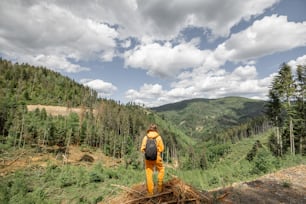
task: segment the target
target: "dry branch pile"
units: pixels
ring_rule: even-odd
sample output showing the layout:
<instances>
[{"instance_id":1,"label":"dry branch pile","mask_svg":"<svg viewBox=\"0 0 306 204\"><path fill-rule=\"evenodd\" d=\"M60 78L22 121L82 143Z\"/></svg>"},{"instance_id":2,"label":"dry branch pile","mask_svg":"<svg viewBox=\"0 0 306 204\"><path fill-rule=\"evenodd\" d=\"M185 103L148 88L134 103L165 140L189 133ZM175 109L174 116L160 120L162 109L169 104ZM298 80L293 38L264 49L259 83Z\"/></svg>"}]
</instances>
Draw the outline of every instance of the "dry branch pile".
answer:
<instances>
[{"instance_id":1,"label":"dry branch pile","mask_svg":"<svg viewBox=\"0 0 306 204\"><path fill-rule=\"evenodd\" d=\"M111 203L134 204L157 204L163 203L161 204L190 203L198 204L207 203L212 203L213 199L209 197L209 195L202 192L198 191L192 187L184 183L178 178L173 178L164 184L163 192L156 194L152 196L148 196L147 193L145 184L137 185L131 188L125 187L123 186L113 185L125 191L125 193L120 196L106 202L107 203Z\"/></svg>"}]
</instances>

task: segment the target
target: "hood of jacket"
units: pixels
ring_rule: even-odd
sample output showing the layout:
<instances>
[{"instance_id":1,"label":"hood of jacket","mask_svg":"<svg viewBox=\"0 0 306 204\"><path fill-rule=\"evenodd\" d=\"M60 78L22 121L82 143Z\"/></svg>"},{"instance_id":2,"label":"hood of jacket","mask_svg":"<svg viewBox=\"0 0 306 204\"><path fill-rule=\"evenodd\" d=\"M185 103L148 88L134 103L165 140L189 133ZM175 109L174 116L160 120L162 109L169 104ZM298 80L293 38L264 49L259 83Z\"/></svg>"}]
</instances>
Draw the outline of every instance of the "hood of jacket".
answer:
<instances>
[{"instance_id":1,"label":"hood of jacket","mask_svg":"<svg viewBox=\"0 0 306 204\"><path fill-rule=\"evenodd\" d=\"M148 131L147 134L148 137L152 139L154 139L158 137L159 136L158 132L154 131Z\"/></svg>"}]
</instances>

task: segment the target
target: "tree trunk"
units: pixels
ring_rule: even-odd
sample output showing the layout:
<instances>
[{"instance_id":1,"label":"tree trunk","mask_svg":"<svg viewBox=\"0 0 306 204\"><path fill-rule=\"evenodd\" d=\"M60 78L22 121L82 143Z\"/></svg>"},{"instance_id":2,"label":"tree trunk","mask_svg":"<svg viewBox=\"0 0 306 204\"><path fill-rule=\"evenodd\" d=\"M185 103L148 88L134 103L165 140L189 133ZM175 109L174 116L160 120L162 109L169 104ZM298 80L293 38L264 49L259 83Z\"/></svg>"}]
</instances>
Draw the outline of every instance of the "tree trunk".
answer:
<instances>
[{"instance_id":1,"label":"tree trunk","mask_svg":"<svg viewBox=\"0 0 306 204\"><path fill-rule=\"evenodd\" d=\"M20 148L22 139L23 138L24 124L24 115L23 113L22 120L21 128L20 132L20 136L18 144L18 148Z\"/></svg>"},{"instance_id":2,"label":"tree trunk","mask_svg":"<svg viewBox=\"0 0 306 204\"><path fill-rule=\"evenodd\" d=\"M295 155L295 146L294 139L293 128L293 124L291 116L290 118L290 122L289 126L290 130L290 140L291 154Z\"/></svg>"},{"instance_id":3,"label":"tree trunk","mask_svg":"<svg viewBox=\"0 0 306 204\"><path fill-rule=\"evenodd\" d=\"M275 127L275 133L277 141L277 155L280 156L281 156L281 146L280 143L281 145L279 132L279 127Z\"/></svg>"},{"instance_id":4,"label":"tree trunk","mask_svg":"<svg viewBox=\"0 0 306 204\"><path fill-rule=\"evenodd\" d=\"M289 116L289 124L290 140L290 146L291 154L295 155L295 149L294 138L293 127L293 123L292 118L290 114L291 114L290 112L291 106L289 97L287 97L288 104Z\"/></svg>"},{"instance_id":5,"label":"tree trunk","mask_svg":"<svg viewBox=\"0 0 306 204\"><path fill-rule=\"evenodd\" d=\"M299 147L299 151L302 156L303 154L303 139L304 135L302 135L300 136L299 145L300 143Z\"/></svg>"}]
</instances>

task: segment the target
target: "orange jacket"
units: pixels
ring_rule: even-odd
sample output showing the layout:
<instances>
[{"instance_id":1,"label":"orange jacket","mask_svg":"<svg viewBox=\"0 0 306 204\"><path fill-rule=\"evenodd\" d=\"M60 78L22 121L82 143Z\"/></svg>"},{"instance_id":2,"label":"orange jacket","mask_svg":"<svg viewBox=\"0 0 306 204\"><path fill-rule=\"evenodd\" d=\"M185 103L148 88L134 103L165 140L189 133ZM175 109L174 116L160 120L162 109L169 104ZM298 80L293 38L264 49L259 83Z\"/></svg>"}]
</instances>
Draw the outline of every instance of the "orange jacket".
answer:
<instances>
[{"instance_id":1,"label":"orange jacket","mask_svg":"<svg viewBox=\"0 0 306 204\"><path fill-rule=\"evenodd\" d=\"M152 138L156 138L156 141L158 154L164 151L164 146L161 136L157 133L159 132L153 131L152 130L147 132L147 136L144 137L142 141L141 150L144 154L146 146L147 138L148 137L154 139Z\"/></svg>"}]
</instances>

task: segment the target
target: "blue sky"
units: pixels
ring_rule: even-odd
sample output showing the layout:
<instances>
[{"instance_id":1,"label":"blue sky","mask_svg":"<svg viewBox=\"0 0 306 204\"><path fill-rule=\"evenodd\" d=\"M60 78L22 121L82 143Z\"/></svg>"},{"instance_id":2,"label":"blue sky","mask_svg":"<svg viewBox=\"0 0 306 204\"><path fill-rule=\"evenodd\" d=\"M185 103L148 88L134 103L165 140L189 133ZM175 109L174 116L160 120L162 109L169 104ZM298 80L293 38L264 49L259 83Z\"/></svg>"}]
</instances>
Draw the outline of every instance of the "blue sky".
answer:
<instances>
[{"instance_id":1,"label":"blue sky","mask_svg":"<svg viewBox=\"0 0 306 204\"><path fill-rule=\"evenodd\" d=\"M28 1L18 0L0 0L0 57L17 62L47 67L96 90L101 97L113 99L122 103L135 102L151 107L193 98L219 98L229 96L239 96L265 100L272 80L283 62L290 63L294 72L297 64L306 64L306 0L194 0L190 1L182 0L91 0L87 1L77 0L51 0L47 1L35 0Z\"/></svg>"}]
</instances>

